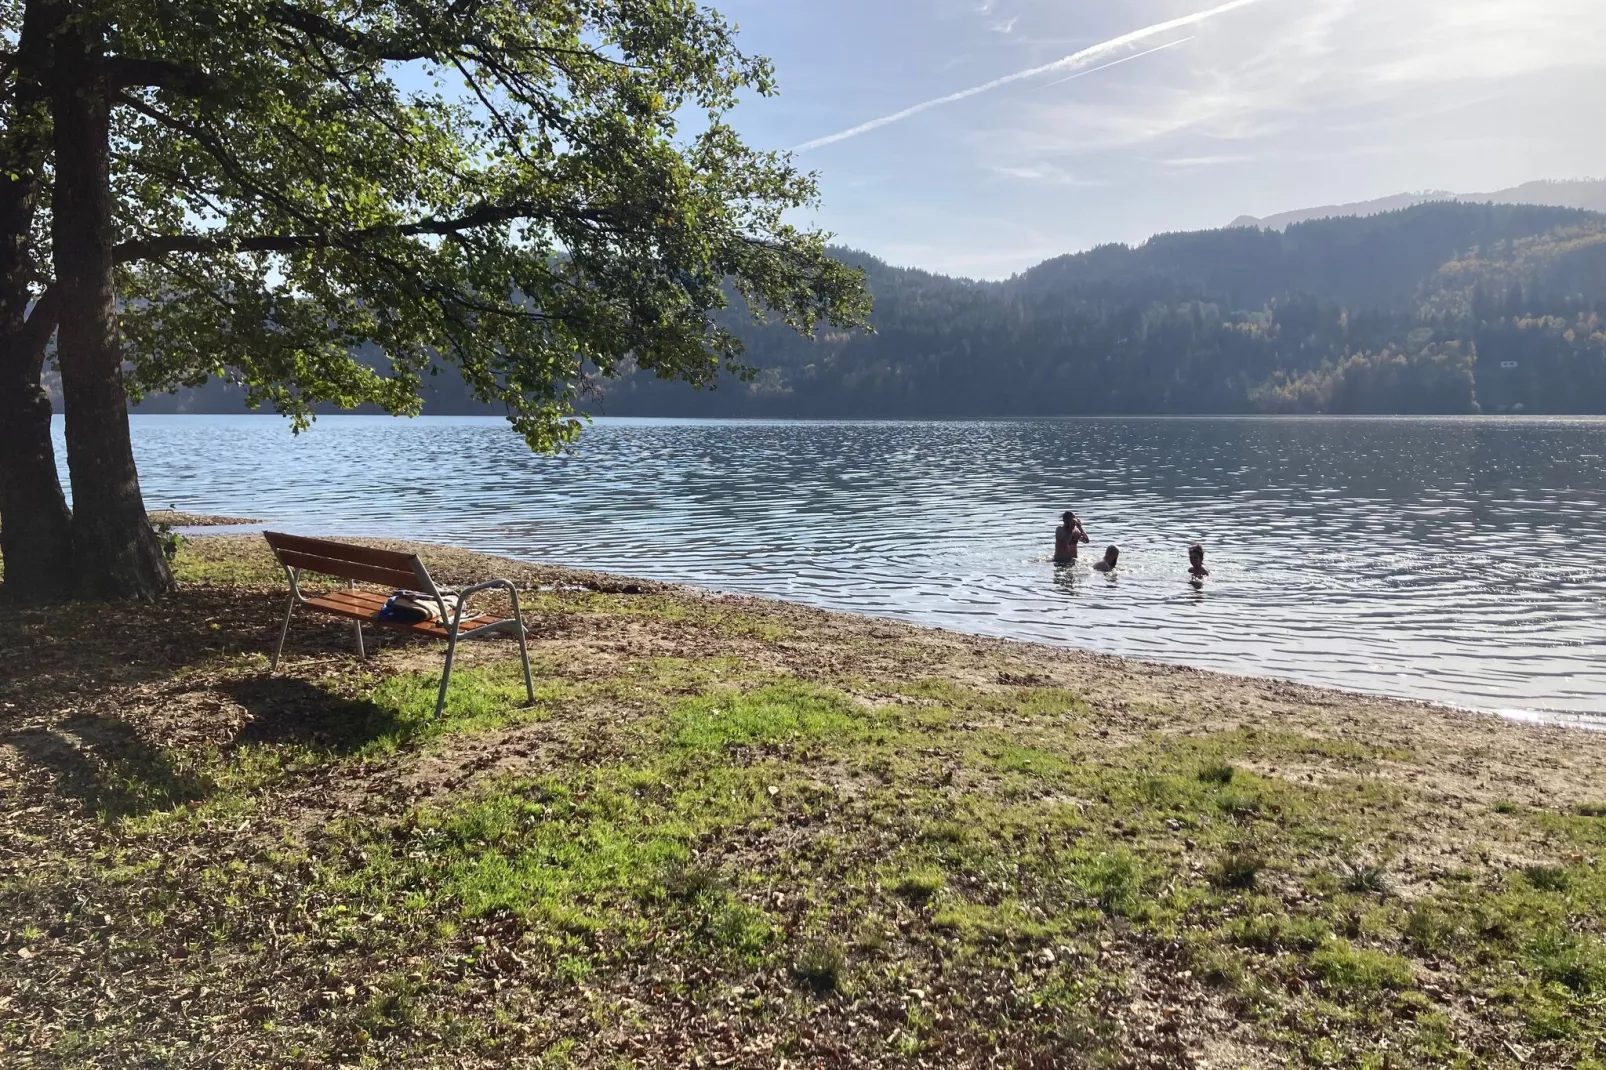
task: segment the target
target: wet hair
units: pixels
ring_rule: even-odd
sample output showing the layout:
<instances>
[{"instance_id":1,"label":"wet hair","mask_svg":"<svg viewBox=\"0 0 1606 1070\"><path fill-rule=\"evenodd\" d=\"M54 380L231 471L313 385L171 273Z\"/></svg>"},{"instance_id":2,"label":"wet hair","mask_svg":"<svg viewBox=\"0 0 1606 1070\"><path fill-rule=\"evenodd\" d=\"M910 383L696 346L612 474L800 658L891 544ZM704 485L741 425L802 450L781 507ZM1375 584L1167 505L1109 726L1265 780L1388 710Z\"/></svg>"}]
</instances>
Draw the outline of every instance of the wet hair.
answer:
<instances>
[{"instance_id":1,"label":"wet hair","mask_svg":"<svg viewBox=\"0 0 1606 1070\"><path fill-rule=\"evenodd\" d=\"M1062 522L1067 525L1071 524L1076 518L1074 512L1067 511L1062 514Z\"/></svg>"},{"instance_id":2,"label":"wet hair","mask_svg":"<svg viewBox=\"0 0 1606 1070\"><path fill-rule=\"evenodd\" d=\"M1118 559L1119 553L1118 547L1112 545L1107 547L1105 554L1105 559L1113 564Z\"/></svg>"},{"instance_id":3,"label":"wet hair","mask_svg":"<svg viewBox=\"0 0 1606 1070\"><path fill-rule=\"evenodd\" d=\"M1202 559L1204 555L1204 549L1202 545L1197 543L1190 547L1188 552L1191 560L1196 557Z\"/></svg>"}]
</instances>

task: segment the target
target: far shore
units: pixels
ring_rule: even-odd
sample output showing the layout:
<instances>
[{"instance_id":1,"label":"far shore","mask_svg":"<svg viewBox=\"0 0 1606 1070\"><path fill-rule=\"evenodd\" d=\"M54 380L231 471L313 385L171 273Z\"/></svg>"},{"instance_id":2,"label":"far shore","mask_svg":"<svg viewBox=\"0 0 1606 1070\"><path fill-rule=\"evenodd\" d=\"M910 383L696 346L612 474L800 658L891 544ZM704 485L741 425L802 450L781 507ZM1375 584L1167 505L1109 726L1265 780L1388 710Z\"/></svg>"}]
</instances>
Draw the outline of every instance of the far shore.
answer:
<instances>
[{"instance_id":1,"label":"far shore","mask_svg":"<svg viewBox=\"0 0 1606 1070\"><path fill-rule=\"evenodd\" d=\"M297 613L279 672L266 667L284 613L285 583L259 535L188 535L178 549L179 594L154 605L9 608L0 628L0 916L0 1062L28 1052L56 1063L556 1065L577 1066L992 1066L1575 1065L1606 1042L1606 736L1428 705L977 636L425 545L361 540L420 553L438 582L463 585L498 574L516 583L531 631L537 703L527 705L513 642L465 643L442 720L432 715L443 645L371 629L359 662L349 622Z\"/></svg>"}]
</instances>

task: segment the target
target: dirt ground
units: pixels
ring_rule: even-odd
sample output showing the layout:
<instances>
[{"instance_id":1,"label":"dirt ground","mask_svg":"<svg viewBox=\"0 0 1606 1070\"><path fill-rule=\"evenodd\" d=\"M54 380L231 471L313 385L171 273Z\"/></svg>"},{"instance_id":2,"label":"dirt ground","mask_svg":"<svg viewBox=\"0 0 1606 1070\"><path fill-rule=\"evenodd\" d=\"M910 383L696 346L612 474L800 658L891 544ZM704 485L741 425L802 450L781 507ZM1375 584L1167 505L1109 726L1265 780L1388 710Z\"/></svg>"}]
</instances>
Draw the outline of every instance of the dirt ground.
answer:
<instances>
[{"instance_id":1,"label":"dirt ground","mask_svg":"<svg viewBox=\"0 0 1606 1070\"><path fill-rule=\"evenodd\" d=\"M279 673L265 664L284 614L285 583L257 537L188 538L177 562L181 593L156 605L11 608L0 619L0 1064L24 1066L114 1065L949 1066L1597 1065L1606 1014L1606 880L1599 868L1606 799L1606 736L1412 703L1011 642L408 543L443 585L505 575L520 588L540 695L527 704L511 640L463 644L447 719L431 718L442 645L372 629L359 662L348 623L297 613Z\"/></svg>"}]
</instances>

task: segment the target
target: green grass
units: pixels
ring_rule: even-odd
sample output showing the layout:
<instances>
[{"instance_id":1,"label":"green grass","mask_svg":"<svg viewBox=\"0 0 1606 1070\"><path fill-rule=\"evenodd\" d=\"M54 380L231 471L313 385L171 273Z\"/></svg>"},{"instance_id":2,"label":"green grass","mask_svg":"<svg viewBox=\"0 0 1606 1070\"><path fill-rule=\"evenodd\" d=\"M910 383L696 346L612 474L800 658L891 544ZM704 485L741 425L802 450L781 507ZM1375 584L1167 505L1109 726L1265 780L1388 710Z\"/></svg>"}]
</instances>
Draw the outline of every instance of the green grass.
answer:
<instances>
[{"instance_id":1,"label":"green grass","mask_svg":"<svg viewBox=\"0 0 1606 1070\"><path fill-rule=\"evenodd\" d=\"M1267 952L1314 951L1333 937L1329 924L1320 918L1305 916L1293 916L1279 912L1254 913L1240 918L1226 925L1225 934L1234 945ZM1266 906L1275 912L1276 907L1268 901Z\"/></svg>"},{"instance_id":2,"label":"green grass","mask_svg":"<svg viewBox=\"0 0 1606 1070\"><path fill-rule=\"evenodd\" d=\"M541 719L585 697L585 689L566 680L545 677L536 685L535 702L530 704L518 662L505 662L482 668L453 670L443 712L438 718L435 713L440 678L438 673L408 674L386 678L362 698L347 704L338 723L345 726L337 737L355 753L371 756L389 753L447 735L477 733Z\"/></svg>"},{"instance_id":3,"label":"green grass","mask_svg":"<svg viewBox=\"0 0 1606 1070\"><path fill-rule=\"evenodd\" d=\"M222 554L208 552L208 540L185 539L172 561L172 569L175 580L182 584L244 587L277 585L289 590L284 572L263 543L259 548L254 544L250 553L233 552Z\"/></svg>"},{"instance_id":4,"label":"green grass","mask_svg":"<svg viewBox=\"0 0 1606 1070\"><path fill-rule=\"evenodd\" d=\"M913 903L924 904L933 899L944 887L945 879L942 873L934 868L922 868L907 872L897 877L892 885L895 893Z\"/></svg>"},{"instance_id":5,"label":"green grass","mask_svg":"<svg viewBox=\"0 0 1606 1070\"><path fill-rule=\"evenodd\" d=\"M1309 956L1311 969L1329 991L1338 996L1368 996L1386 990L1397 990L1409 987L1413 981L1413 971L1408 960L1385 952L1354 947L1346 940L1334 937Z\"/></svg>"},{"instance_id":6,"label":"green grass","mask_svg":"<svg viewBox=\"0 0 1606 1070\"><path fill-rule=\"evenodd\" d=\"M684 862L692 828L679 814L644 804L619 786L605 779L575 784L525 783L423 819L415 841L430 860L430 873L440 889L470 916L505 910L523 917L539 911L565 925L576 923L585 907L600 907L647 895L662 885L669 866Z\"/></svg>"},{"instance_id":7,"label":"green grass","mask_svg":"<svg viewBox=\"0 0 1606 1070\"><path fill-rule=\"evenodd\" d=\"M1216 873L1216 883L1224 888L1235 889L1250 889L1255 887L1258 881L1260 872L1264 867L1266 860L1256 851L1240 848L1233 848L1223 853L1218 863Z\"/></svg>"},{"instance_id":8,"label":"green grass","mask_svg":"<svg viewBox=\"0 0 1606 1070\"><path fill-rule=\"evenodd\" d=\"M1358 814L1348 835L1321 808L1328 799L1374 796L1370 787L1301 788L1228 762L1231 739L1154 739L1103 763L1087 762L1073 734L1035 731L1026 717L1019 737L937 729L928 715L872 706L825 686L751 676L735 663L696 666L672 661L633 663L611 682L585 687L544 677L541 711L525 711L515 668L503 664L464 672L444 720L432 719L433 679L427 673L389 678L346 703L345 752L359 758L393 755L455 735L507 727L602 694L662 703L658 730L622 760L495 783L459 800L414 810L394 830L351 821L335 829L337 846L310 860L309 898L330 902L313 914L319 938L375 949L390 943L452 946L474 927L510 919L539 938L550 985L590 985L615 956L652 953L786 971L812 997L838 997L852 973L872 990L883 982L865 964L887 953L885 929L872 926L851 943L805 932L840 932L845 917L917 915L916 929L992 962L1058 962L1052 947L1078 945L1116 923L1159 937L1215 925L1220 937L1194 951L1200 975L1296 1012L1303 1000L1283 991L1283 978L1302 969L1316 982L1312 999L1373 1000L1413 990L1412 956L1460 955L1490 931L1473 905L1428 904L1360 921L1371 947L1337 934L1355 926L1353 903L1375 895L1381 867L1352 867L1330 882L1314 913L1290 913L1257 889L1267 856L1316 875L1323 852L1369 825ZM713 845L760 841L791 821L840 817L805 771L832 761L882 770L864 814L915 830L892 840L886 860L841 837L749 864L722 866L701 856ZM1525 1021L1541 1032L1559 1020L1554 989L1593 994L1603 974L1597 946L1553 927L1506 937L1527 986ZM372 1037L405 1034L421 1016L418 984L390 981L372 994L354 1020ZM1044 781L1093 804L1048 815L1009 787L1018 780ZM1581 889L1543 867L1531 867L1510 881L1511 894L1554 896ZM806 901L813 919L797 932L766 907L772 887ZM1190 872L1168 845L1180 827L1217 859L1201 873ZM957 793L932 775L956 761L997 778ZM1011 710L1010 695L985 704L970 692L925 686L921 696L946 695L991 714ZM1419 1045L1448 1052L1455 1045L1430 1018ZM1348 1028L1366 1036L1389 1011L1355 1016ZM212 879L218 889L239 888L250 872L224 871ZM1065 999L1073 1018L1086 1008L1051 984L1041 999ZM916 818L941 798L949 816ZM1284 737L1276 745L1301 754L1310 749Z\"/></svg>"},{"instance_id":9,"label":"green grass","mask_svg":"<svg viewBox=\"0 0 1606 1070\"><path fill-rule=\"evenodd\" d=\"M792 971L799 983L817 995L823 996L835 993L842 985L846 959L843 950L834 943L825 942L811 944L805 947L794 963Z\"/></svg>"},{"instance_id":10,"label":"green grass","mask_svg":"<svg viewBox=\"0 0 1606 1070\"><path fill-rule=\"evenodd\" d=\"M739 747L782 748L826 741L837 742L865 738L876 729L876 714L839 693L795 683L782 683L744 693L717 694L684 701L672 713L671 745L693 751L707 751Z\"/></svg>"},{"instance_id":11,"label":"green grass","mask_svg":"<svg viewBox=\"0 0 1606 1070\"><path fill-rule=\"evenodd\" d=\"M537 657L538 702L528 709L516 662L467 667L455 674L445 717L432 716L438 675L372 666L267 680L251 661L210 664L167 685L228 687L262 721L238 738L115 750L79 785L100 826L79 842L27 841L31 864L0 881L9 969L21 969L18 950L74 941L73 974L52 960L52 1014L79 1025L49 1041L49 1058L67 1063L104 1049L159 1066L201 1031L253 1014L237 1041L241 1064L490 1062L606 1066L598 1038L722 1037L727 1024L752 1062L818 1063L814 1036L863 1065L1116 1065L1138 1048L1122 1017L1139 997L1215 1015L1179 1029L1227 1029L1272 1064L1468 1066L1493 1037L1511 1037L1551 1065L1588 1065L1606 1040L1606 879L1599 867L1606 823L1586 812L1473 806L1454 867L1412 870L1414 825L1433 803L1385 773L1412 755L1397 748L1249 728L1210 732L1155 711L1152 733L1099 737L1099 713L1068 689L867 676L860 660L800 674L767 645L799 638L753 611L672 597L587 594L536 599L542 611L670 628L734 639L713 656L574 657ZM74 977L157 982L193 1006L148 1016L142 996L117 1001ZM516 776L482 773L516 744L528 757ZM54 728L86 752L93 724ZM34 1042L0 1020L0 1045Z\"/></svg>"}]
</instances>

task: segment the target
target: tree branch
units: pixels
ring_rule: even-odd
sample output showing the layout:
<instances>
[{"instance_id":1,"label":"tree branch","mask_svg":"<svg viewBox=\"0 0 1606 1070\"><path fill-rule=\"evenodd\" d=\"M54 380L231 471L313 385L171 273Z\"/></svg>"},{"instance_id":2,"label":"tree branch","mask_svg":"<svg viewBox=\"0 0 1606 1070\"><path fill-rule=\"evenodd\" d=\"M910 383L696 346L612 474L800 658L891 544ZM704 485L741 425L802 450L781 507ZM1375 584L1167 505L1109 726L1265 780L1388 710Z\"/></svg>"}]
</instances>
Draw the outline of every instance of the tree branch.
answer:
<instances>
[{"instance_id":1,"label":"tree branch","mask_svg":"<svg viewBox=\"0 0 1606 1070\"><path fill-rule=\"evenodd\" d=\"M51 286L35 301L32 309L25 321L18 339L20 348L27 353L42 353L57 325L60 301L57 287Z\"/></svg>"},{"instance_id":2,"label":"tree branch","mask_svg":"<svg viewBox=\"0 0 1606 1070\"><path fill-rule=\"evenodd\" d=\"M417 44L386 41L368 34L351 29L314 12L305 10L290 3L276 3L268 6L264 14L268 20L335 44L347 50L379 60L401 62L431 58L438 50Z\"/></svg>"},{"instance_id":3,"label":"tree branch","mask_svg":"<svg viewBox=\"0 0 1606 1070\"><path fill-rule=\"evenodd\" d=\"M216 91L220 83L218 79L204 72L162 59L115 56L107 58L106 65L109 91L116 93L128 88L141 87L164 89L191 97L200 97Z\"/></svg>"},{"instance_id":4,"label":"tree branch","mask_svg":"<svg viewBox=\"0 0 1606 1070\"><path fill-rule=\"evenodd\" d=\"M353 249L364 242L380 238L451 235L478 227L530 217L534 209L528 204L497 205L486 203L460 216L445 219L427 218L411 222L327 233L241 236L175 235L157 236L125 242L114 247L113 254L117 263L149 259L177 253L245 252L287 252L307 249L336 248Z\"/></svg>"}]
</instances>

